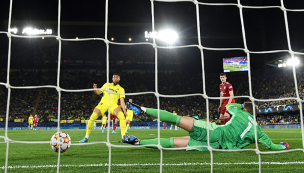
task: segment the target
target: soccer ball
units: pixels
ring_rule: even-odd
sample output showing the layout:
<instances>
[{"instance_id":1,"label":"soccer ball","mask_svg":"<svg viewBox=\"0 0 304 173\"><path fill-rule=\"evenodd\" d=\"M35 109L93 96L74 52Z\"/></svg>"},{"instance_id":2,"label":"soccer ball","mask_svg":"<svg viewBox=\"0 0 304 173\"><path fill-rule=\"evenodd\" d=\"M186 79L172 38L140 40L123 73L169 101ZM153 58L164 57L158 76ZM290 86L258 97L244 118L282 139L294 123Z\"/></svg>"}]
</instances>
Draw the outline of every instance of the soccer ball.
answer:
<instances>
[{"instance_id":1,"label":"soccer ball","mask_svg":"<svg viewBox=\"0 0 304 173\"><path fill-rule=\"evenodd\" d=\"M50 144L51 148L56 152L58 152L60 147L60 152L62 153L67 151L70 147L71 143L71 139L69 135L67 133L63 132L58 132L60 133L56 133L52 136Z\"/></svg>"}]
</instances>

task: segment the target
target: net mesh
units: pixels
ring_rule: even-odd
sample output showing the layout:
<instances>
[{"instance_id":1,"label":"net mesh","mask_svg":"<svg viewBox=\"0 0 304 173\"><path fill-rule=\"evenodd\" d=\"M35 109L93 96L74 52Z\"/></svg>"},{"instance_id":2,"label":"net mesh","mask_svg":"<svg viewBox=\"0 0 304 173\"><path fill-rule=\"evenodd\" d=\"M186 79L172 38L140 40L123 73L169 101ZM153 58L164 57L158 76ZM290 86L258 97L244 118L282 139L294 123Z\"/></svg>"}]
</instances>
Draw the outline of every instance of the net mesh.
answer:
<instances>
[{"instance_id":1,"label":"net mesh","mask_svg":"<svg viewBox=\"0 0 304 173\"><path fill-rule=\"evenodd\" d=\"M237 0L237 3L207 3L199 2L196 0L151 0L152 28L152 32L155 32L154 9L154 1L167 2L192 2L196 7L198 45L172 46L168 47L164 46L158 46L154 37L153 39L153 43L121 43L109 41L107 36L108 32L108 0L106 0L105 19L105 38L67 39L61 38L60 30L61 12L61 0L58 0L58 26L57 35L35 36L24 36L11 34L9 31L0 31L0 33L7 34L8 40L8 53L7 76L7 83L0 83L0 85L4 85L8 89L5 129L5 136L0 136L0 138L3 138L6 144L5 173L8 171L8 158L9 144L12 143L37 144L42 143L49 143L49 141L33 142L10 140L7 133L8 129L9 106L11 95L11 89L25 89L48 88L53 88L57 90L58 94L58 133L60 130L60 109L61 91L68 92L73 92L94 91L94 89L70 90L61 88L59 84L60 83L61 41L81 41L98 40L103 41L106 45L107 53L106 55L107 83L109 83L109 44L124 45L132 45L147 44L152 46L155 51L155 92L126 93L126 95L155 94L157 101L157 108L160 109L160 97L169 97L174 98L192 96L200 96L206 99L207 121L209 118L209 99L226 99L231 97L210 97L206 94L204 62L204 50L213 50L217 51L232 50L242 50L247 54L248 62L248 70L249 96L235 96L232 98L248 98L252 101L253 107L255 107L255 101L261 101L259 102L286 100L294 99L298 102L300 110L302 110L302 100L300 99L298 89L295 66L292 67L295 87L296 97L283 98L277 99L262 99L254 98L252 93L250 59L250 54L261 54L287 52L294 59L296 55L304 55L304 53L293 51L290 42L290 38L287 14L287 12L304 12L304 9L289 9L285 8L283 0L280 1L281 6L246 6L242 5L240 0ZM31 38L52 37L57 38L59 44L57 78L57 85L33 86L16 87L10 85L10 73L11 45L12 37ZM187 47L196 47L200 50L202 63L202 80L204 85L202 94L172 95L163 95L158 92L158 68L157 53L158 49L173 49L184 48ZM240 18L241 23L244 48L216 48L204 47L201 42L199 10L199 5L210 6L235 6L239 8ZM288 46L288 50L251 51L247 48L246 35L243 16L243 8L252 9L267 9L274 8L281 9L284 15L285 26ZM213 159L213 151L228 152L251 151L255 151L259 159L259 172L261 172L261 154L273 154L290 152L295 151L304 151L304 149L292 149L281 151L273 151L261 152L258 147L256 125L255 128L255 141L256 149L228 150L222 150L210 148L209 137L209 123L207 127L208 146L201 146L203 147L207 147L210 152L211 161L210 162L211 171L212 173L214 164ZM77 144L71 144L74 145L88 145L104 143L108 146L109 150L108 172L111 172L111 147L132 148L150 146L156 146L154 145L130 146L114 145L110 143L109 136L109 127L108 125L107 138L107 142L96 142ZM163 150L181 150L187 148L163 148L160 144L160 123L158 120L158 145L156 145L160 151L160 172L162 172L163 160ZM304 139L303 116L302 111L300 111L301 124L302 144L304 148ZM11 28L11 21L13 0L10 1L9 11L8 28ZM58 152L57 173L60 169L60 152ZM106 90L106 92L113 94L110 90ZM253 113L257 114L253 108Z\"/></svg>"}]
</instances>

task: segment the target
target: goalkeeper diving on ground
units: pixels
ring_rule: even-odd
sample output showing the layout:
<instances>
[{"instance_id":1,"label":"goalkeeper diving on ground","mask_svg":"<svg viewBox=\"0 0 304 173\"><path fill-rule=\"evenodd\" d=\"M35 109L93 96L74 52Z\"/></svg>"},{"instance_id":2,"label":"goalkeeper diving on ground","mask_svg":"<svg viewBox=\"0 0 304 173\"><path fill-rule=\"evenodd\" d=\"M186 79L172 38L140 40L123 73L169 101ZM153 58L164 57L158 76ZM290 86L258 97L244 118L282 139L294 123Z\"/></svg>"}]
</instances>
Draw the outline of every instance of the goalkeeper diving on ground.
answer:
<instances>
[{"instance_id":1,"label":"goalkeeper diving on ground","mask_svg":"<svg viewBox=\"0 0 304 173\"><path fill-rule=\"evenodd\" d=\"M226 105L226 108L233 117L224 125L220 125L202 120L198 120L191 117L179 116L163 110L159 110L159 118L158 116L158 109L147 108L138 106L132 103L127 103L128 108L132 109L136 112L145 113L155 118L158 118L162 121L173 123L189 132L189 136L181 137L174 137L165 139L160 137L160 145L165 148L192 147L186 150L191 150L208 151L207 147L197 147L200 146L208 146L207 139L207 125L209 122L209 128L210 146L215 149L241 149L255 142L255 137L254 126L256 126L258 140L257 141L268 149L273 150L284 150L290 148L288 143L282 142L279 144L274 144L266 134L261 131L261 127L254 121L252 103L246 102L242 104L231 103ZM158 144L158 138L145 140L138 139L134 136L124 136L121 142L137 145L145 145ZM157 148L156 146L151 148Z\"/></svg>"}]
</instances>

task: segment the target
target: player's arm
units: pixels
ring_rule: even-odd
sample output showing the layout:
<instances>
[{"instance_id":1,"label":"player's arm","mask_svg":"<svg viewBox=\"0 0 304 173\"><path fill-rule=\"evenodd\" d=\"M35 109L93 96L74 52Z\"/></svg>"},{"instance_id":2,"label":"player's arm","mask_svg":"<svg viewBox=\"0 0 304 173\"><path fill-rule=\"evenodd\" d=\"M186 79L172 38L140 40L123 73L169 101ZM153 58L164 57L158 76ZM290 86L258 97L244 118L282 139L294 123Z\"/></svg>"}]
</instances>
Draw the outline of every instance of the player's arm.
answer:
<instances>
[{"instance_id":1,"label":"player's arm","mask_svg":"<svg viewBox=\"0 0 304 173\"><path fill-rule=\"evenodd\" d=\"M121 97L120 100L121 107L123 110L125 116L127 117L127 113L125 104L124 97Z\"/></svg>"},{"instance_id":2,"label":"player's arm","mask_svg":"<svg viewBox=\"0 0 304 173\"><path fill-rule=\"evenodd\" d=\"M220 104L218 108L218 112L220 112L220 109L222 105L223 101L223 99L220 99ZM222 94L220 92L220 97L222 97Z\"/></svg>"},{"instance_id":3,"label":"player's arm","mask_svg":"<svg viewBox=\"0 0 304 173\"><path fill-rule=\"evenodd\" d=\"M103 93L103 91L101 90L94 90L95 95L96 94L99 95ZM97 84L94 83L93 86L94 89L98 88L97 87ZM103 90L103 87L102 88Z\"/></svg>"},{"instance_id":4,"label":"player's arm","mask_svg":"<svg viewBox=\"0 0 304 173\"><path fill-rule=\"evenodd\" d=\"M258 136L258 143L264 145L266 149L275 150L284 150L290 148L288 143L286 143L274 144L268 136L263 132L259 129L259 131L257 128Z\"/></svg>"},{"instance_id":5,"label":"player's arm","mask_svg":"<svg viewBox=\"0 0 304 173\"><path fill-rule=\"evenodd\" d=\"M230 83L230 86L228 88L230 97L233 97L234 96L233 87ZM228 100L228 104L230 104L232 102L233 98L231 98Z\"/></svg>"},{"instance_id":6,"label":"player's arm","mask_svg":"<svg viewBox=\"0 0 304 173\"><path fill-rule=\"evenodd\" d=\"M124 100L125 96L125 92L123 88L120 90L120 101L121 107L123 110L125 117L127 117L127 114L125 102Z\"/></svg>"},{"instance_id":7,"label":"player's arm","mask_svg":"<svg viewBox=\"0 0 304 173\"><path fill-rule=\"evenodd\" d=\"M233 89L232 91L229 91L230 97L233 97L234 95ZM229 105L232 101L233 99L234 98L230 98L228 102Z\"/></svg>"}]
</instances>

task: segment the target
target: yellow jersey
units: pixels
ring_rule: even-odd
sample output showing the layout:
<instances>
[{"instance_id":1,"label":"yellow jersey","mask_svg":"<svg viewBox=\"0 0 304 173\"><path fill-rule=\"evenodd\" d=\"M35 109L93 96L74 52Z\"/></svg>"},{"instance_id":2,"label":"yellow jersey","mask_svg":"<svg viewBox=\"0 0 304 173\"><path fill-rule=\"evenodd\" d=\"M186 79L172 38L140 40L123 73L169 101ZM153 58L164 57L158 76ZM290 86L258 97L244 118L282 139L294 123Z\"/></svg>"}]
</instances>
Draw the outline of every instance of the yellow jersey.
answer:
<instances>
[{"instance_id":1,"label":"yellow jersey","mask_svg":"<svg viewBox=\"0 0 304 173\"><path fill-rule=\"evenodd\" d=\"M33 116L29 116L29 122L32 122L33 120Z\"/></svg>"},{"instance_id":2,"label":"yellow jersey","mask_svg":"<svg viewBox=\"0 0 304 173\"><path fill-rule=\"evenodd\" d=\"M117 104L117 101L121 98L125 98L125 92L124 88L122 88L119 84L115 85L113 84L115 83L109 83L109 90L114 93L118 93L116 94L111 94L111 103L113 103ZM100 90L103 92L103 96L100 102L107 103L105 102L109 102L109 95L106 91ZM102 89L106 90L107 88L107 83L106 83L102 86L101 90Z\"/></svg>"},{"instance_id":3,"label":"yellow jersey","mask_svg":"<svg viewBox=\"0 0 304 173\"><path fill-rule=\"evenodd\" d=\"M177 115L177 113L173 113L171 114Z\"/></svg>"}]
</instances>

